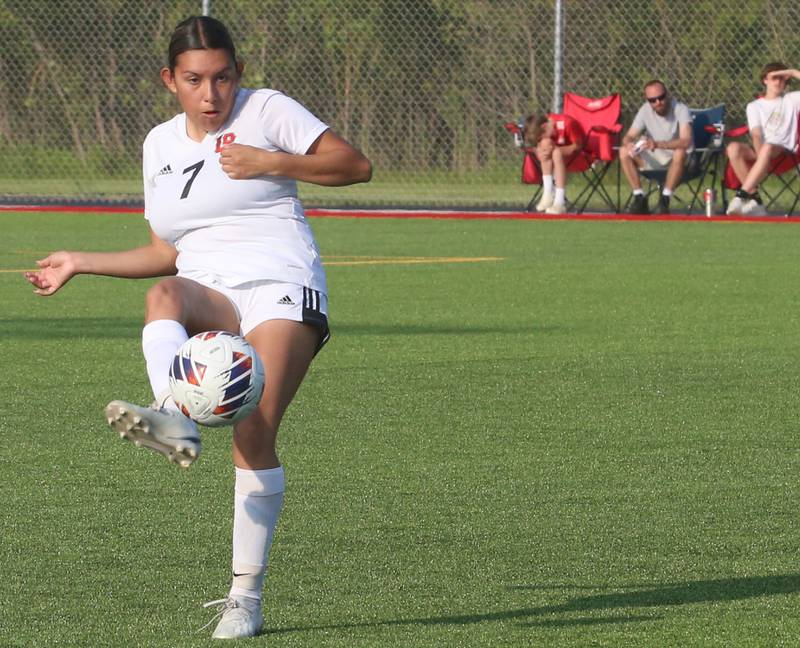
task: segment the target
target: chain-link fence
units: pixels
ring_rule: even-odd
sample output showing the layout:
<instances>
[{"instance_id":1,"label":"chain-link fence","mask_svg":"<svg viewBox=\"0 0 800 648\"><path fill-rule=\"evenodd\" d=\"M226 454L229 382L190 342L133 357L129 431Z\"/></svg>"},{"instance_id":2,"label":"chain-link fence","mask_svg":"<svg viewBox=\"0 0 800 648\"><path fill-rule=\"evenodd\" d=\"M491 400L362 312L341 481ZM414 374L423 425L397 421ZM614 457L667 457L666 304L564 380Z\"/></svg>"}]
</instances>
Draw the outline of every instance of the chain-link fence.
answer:
<instances>
[{"instance_id":1,"label":"chain-link fence","mask_svg":"<svg viewBox=\"0 0 800 648\"><path fill-rule=\"evenodd\" d=\"M309 204L518 207L526 204L530 191L520 184L520 155L502 124L529 113L549 110L553 101L554 0L214 0L210 12L229 25L246 65L244 85L279 88L301 101L372 158L376 173L370 185L332 189L304 185L300 192ZM140 201L140 146L150 127L172 116L178 108L158 80L170 33L183 16L201 13L202 1L140 2L133 0L0 0L0 201L54 199ZM642 83L653 77L663 78L674 94L694 107L726 103L729 127L744 120L744 105L759 91L758 70L771 59L799 63L800 4L768 0L564 0L563 89L594 97L621 92L627 125L642 100Z\"/></svg>"}]
</instances>

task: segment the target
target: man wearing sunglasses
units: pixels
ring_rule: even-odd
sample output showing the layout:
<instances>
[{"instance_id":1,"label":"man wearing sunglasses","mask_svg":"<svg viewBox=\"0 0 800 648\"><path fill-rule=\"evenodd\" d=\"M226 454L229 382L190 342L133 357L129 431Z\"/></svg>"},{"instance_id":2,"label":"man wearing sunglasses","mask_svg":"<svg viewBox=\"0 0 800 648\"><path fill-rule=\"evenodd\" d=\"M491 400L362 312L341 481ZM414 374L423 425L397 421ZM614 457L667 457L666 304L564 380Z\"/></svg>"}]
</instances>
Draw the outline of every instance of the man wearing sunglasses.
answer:
<instances>
[{"instance_id":1,"label":"man wearing sunglasses","mask_svg":"<svg viewBox=\"0 0 800 648\"><path fill-rule=\"evenodd\" d=\"M645 102L638 111L630 128L623 139L620 155L621 168L633 192L628 213L641 214L651 213L641 184L639 170L666 170L666 178L655 210L655 214L668 214L670 201L673 191L680 181L692 147L691 115L688 107L670 96L665 84L659 80L651 80L644 87Z\"/></svg>"}]
</instances>

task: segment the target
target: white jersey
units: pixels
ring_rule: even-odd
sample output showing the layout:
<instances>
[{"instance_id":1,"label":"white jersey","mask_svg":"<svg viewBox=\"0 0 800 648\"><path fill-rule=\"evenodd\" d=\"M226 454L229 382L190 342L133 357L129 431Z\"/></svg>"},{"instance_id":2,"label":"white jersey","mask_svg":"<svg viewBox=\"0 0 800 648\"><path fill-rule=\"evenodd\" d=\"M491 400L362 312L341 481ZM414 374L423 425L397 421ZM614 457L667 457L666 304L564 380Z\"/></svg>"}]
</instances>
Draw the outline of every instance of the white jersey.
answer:
<instances>
[{"instance_id":1,"label":"white jersey","mask_svg":"<svg viewBox=\"0 0 800 648\"><path fill-rule=\"evenodd\" d=\"M798 117L800 113L800 91L794 91L773 99L768 99L761 97L749 103L746 110L749 131L760 127L764 143L777 145L794 152L798 149Z\"/></svg>"},{"instance_id":2,"label":"white jersey","mask_svg":"<svg viewBox=\"0 0 800 648\"><path fill-rule=\"evenodd\" d=\"M216 275L225 285L234 286L250 281L265 279L296 283L327 294L325 275L317 246L297 194L296 180L284 177L264 177L246 180L230 178L220 167L219 154L223 145L234 143L303 155L328 127L296 101L275 90L252 90L240 88L231 115L218 132L208 133L200 143L187 136L185 113L181 114L151 130L143 144L145 216L156 236L175 245L178 255L176 263L179 274L202 272Z\"/></svg>"}]
</instances>

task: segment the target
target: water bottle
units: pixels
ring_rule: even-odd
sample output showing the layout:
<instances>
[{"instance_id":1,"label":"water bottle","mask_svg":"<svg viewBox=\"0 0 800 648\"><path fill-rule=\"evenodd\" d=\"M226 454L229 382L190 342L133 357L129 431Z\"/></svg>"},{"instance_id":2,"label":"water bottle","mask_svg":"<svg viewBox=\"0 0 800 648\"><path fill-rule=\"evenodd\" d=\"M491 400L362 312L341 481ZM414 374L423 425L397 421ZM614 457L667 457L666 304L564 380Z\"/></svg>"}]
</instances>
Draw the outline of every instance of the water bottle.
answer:
<instances>
[{"instance_id":1,"label":"water bottle","mask_svg":"<svg viewBox=\"0 0 800 648\"><path fill-rule=\"evenodd\" d=\"M513 134L515 147L522 148L524 144L523 134L524 130L524 122L520 119L517 123L517 130Z\"/></svg>"},{"instance_id":2,"label":"water bottle","mask_svg":"<svg viewBox=\"0 0 800 648\"><path fill-rule=\"evenodd\" d=\"M723 138L725 129L725 125L721 121L713 124L715 131L713 135L712 142L712 147L718 149L722 147Z\"/></svg>"},{"instance_id":3,"label":"water bottle","mask_svg":"<svg viewBox=\"0 0 800 648\"><path fill-rule=\"evenodd\" d=\"M706 217L710 217L714 215L714 211L715 193L713 188L706 188L703 195L704 199L705 213Z\"/></svg>"}]
</instances>

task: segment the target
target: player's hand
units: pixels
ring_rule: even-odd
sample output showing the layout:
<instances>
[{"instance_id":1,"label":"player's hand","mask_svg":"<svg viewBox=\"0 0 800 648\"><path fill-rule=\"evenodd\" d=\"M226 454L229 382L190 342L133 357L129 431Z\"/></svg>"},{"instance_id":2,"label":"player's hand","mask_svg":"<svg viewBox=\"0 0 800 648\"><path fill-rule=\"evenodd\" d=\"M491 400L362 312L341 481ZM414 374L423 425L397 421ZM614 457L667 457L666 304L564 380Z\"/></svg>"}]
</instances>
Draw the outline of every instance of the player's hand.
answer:
<instances>
[{"instance_id":1,"label":"player's hand","mask_svg":"<svg viewBox=\"0 0 800 648\"><path fill-rule=\"evenodd\" d=\"M36 261L39 270L25 272L24 276L35 288L34 292L43 296L48 296L54 293L76 274L76 263L72 253L62 251L49 255L44 259Z\"/></svg>"},{"instance_id":2,"label":"player's hand","mask_svg":"<svg viewBox=\"0 0 800 648\"><path fill-rule=\"evenodd\" d=\"M555 145L552 139L547 137L542 137L539 141L536 147L536 153L538 157L550 157L555 149Z\"/></svg>"},{"instance_id":3,"label":"player's hand","mask_svg":"<svg viewBox=\"0 0 800 648\"><path fill-rule=\"evenodd\" d=\"M646 136L641 136L634 141L622 145L621 150L621 154L636 159L643 150L652 150L655 148L653 140Z\"/></svg>"},{"instance_id":4,"label":"player's hand","mask_svg":"<svg viewBox=\"0 0 800 648\"><path fill-rule=\"evenodd\" d=\"M636 156L634 149L634 141L629 143L623 143L620 148L620 157L630 157L632 158Z\"/></svg>"},{"instance_id":5,"label":"player's hand","mask_svg":"<svg viewBox=\"0 0 800 648\"><path fill-rule=\"evenodd\" d=\"M232 179L248 179L271 175L270 157L277 154L252 146L237 144L226 145L222 150L219 160L224 172Z\"/></svg>"}]
</instances>

